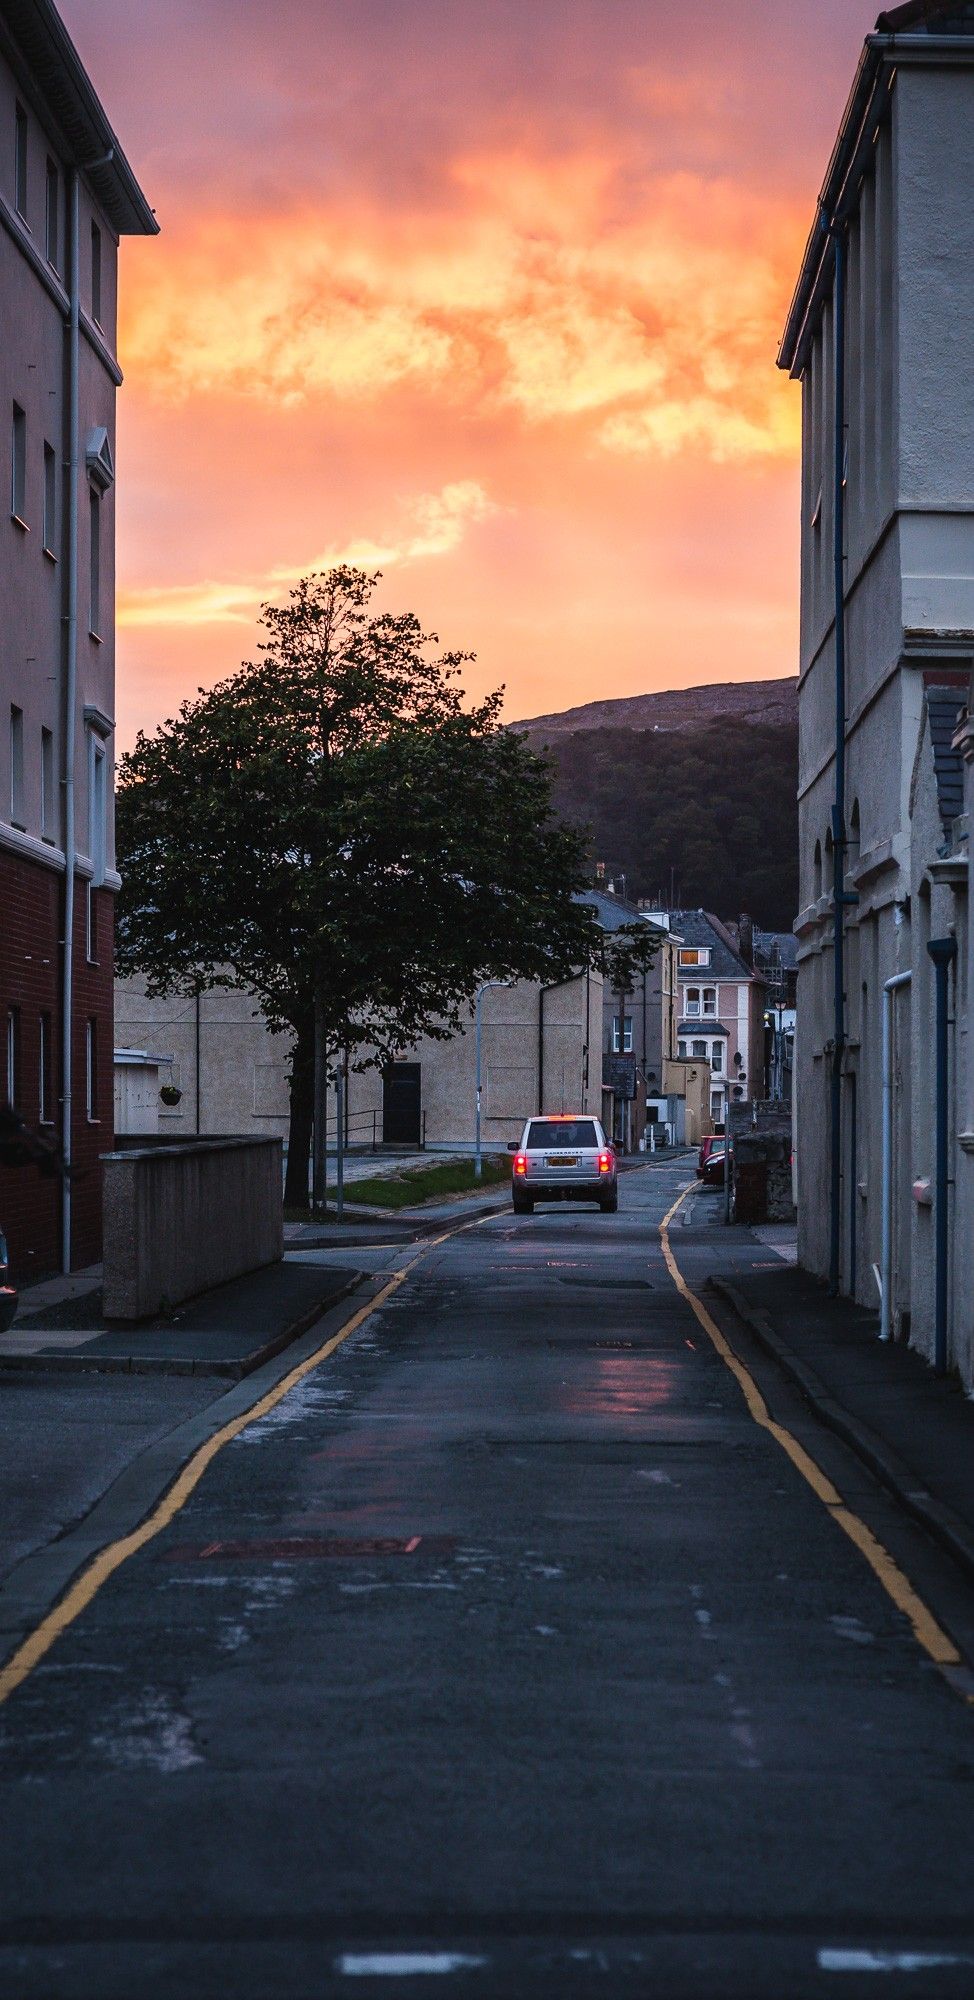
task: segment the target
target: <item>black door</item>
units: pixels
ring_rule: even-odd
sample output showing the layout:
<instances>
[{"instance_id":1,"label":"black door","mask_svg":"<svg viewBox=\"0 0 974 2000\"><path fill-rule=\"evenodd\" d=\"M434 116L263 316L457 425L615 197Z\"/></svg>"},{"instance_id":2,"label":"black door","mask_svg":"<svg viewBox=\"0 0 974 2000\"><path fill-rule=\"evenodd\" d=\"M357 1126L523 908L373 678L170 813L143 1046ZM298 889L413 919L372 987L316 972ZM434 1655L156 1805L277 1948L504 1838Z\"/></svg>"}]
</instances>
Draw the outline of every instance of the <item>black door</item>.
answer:
<instances>
[{"instance_id":1,"label":"black door","mask_svg":"<svg viewBox=\"0 0 974 2000\"><path fill-rule=\"evenodd\" d=\"M385 1143L421 1146L421 1064L395 1063L386 1068L383 1078L383 1139Z\"/></svg>"}]
</instances>

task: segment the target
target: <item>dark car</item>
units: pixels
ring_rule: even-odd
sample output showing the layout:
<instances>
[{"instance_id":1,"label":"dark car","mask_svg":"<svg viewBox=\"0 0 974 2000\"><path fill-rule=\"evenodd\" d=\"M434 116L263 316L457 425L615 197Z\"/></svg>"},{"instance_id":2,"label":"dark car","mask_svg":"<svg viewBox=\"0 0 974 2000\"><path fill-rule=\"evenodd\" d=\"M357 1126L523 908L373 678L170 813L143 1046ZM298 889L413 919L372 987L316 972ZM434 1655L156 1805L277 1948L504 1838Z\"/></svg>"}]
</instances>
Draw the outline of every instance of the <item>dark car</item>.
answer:
<instances>
[{"instance_id":1,"label":"dark car","mask_svg":"<svg viewBox=\"0 0 974 2000\"><path fill-rule=\"evenodd\" d=\"M10 1269L6 1239L0 1230L0 1332L6 1331L12 1323L18 1304L18 1294L10 1279Z\"/></svg>"},{"instance_id":2,"label":"dark car","mask_svg":"<svg viewBox=\"0 0 974 2000\"><path fill-rule=\"evenodd\" d=\"M699 1176L704 1186L723 1187L725 1179L726 1149L725 1143L722 1138L719 1143L711 1146Z\"/></svg>"},{"instance_id":3,"label":"dark car","mask_svg":"<svg viewBox=\"0 0 974 2000\"><path fill-rule=\"evenodd\" d=\"M598 1119L568 1114L554 1114L527 1120L519 1144L512 1142L512 1204L516 1214L530 1214L536 1201L595 1201L606 1214L618 1210L617 1160Z\"/></svg>"}]
</instances>

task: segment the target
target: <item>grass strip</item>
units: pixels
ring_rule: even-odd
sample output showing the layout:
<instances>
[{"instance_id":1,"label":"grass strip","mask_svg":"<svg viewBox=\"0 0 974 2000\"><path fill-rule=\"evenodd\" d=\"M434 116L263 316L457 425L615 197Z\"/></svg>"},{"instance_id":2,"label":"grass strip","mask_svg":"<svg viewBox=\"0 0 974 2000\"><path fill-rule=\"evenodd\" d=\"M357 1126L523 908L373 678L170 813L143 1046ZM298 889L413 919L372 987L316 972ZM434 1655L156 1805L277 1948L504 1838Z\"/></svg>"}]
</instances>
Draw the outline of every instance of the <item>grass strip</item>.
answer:
<instances>
[{"instance_id":1,"label":"grass strip","mask_svg":"<svg viewBox=\"0 0 974 2000\"><path fill-rule=\"evenodd\" d=\"M499 1185L510 1179L511 1169L509 1158L483 1157L480 1181L475 1178L473 1159L448 1161L345 1183L345 1201L351 1205L358 1204L395 1210L416 1205L425 1201ZM328 1200L334 1198L335 1188L330 1184L327 1191Z\"/></svg>"}]
</instances>

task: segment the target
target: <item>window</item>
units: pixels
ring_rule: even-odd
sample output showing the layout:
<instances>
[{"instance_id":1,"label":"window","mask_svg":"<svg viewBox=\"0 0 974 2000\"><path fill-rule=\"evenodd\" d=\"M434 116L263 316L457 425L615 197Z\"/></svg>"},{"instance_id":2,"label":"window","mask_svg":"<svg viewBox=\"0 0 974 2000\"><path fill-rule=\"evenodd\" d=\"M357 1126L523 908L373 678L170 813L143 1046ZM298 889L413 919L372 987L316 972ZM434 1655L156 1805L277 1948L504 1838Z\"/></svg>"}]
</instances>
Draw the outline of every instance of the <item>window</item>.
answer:
<instances>
[{"instance_id":1,"label":"window","mask_svg":"<svg viewBox=\"0 0 974 2000\"><path fill-rule=\"evenodd\" d=\"M98 637L100 633L101 538L100 496L92 487L89 491L89 529L90 533L89 560L89 631L92 636Z\"/></svg>"},{"instance_id":2,"label":"window","mask_svg":"<svg viewBox=\"0 0 974 2000\"><path fill-rule=\"evenodd\" d=\"M101 233L97 223L91 222L91 296L92 316L96 323L101 324L102 308L102 274Z\"/></svg>"},{"instance_id":3,"label":"window","mask_svg":"<svg viewBox=\"0 0 974 2000\"><path fill-rule=\"evenodd\" d=\"M25 521L26 501L27 427L25 411L14 402L12 416L11 476L11 512L14 518L23 525Z\"/></svg>"},{"instance_id":4,"label":"window","mask_svg":"<svg viewBox=\"0 0 974 2000\"><path fill-rule=\"evenodd\" d=\"M703 1015L716 1017L717 1007L717 995L716 988L707 987L703 989Z\"/></svg>"},{"instance_id":5,"label":"window","mask_svg":"<svg viewBox=\"0 0 974 2000\"><path fill-rule=\"evenodd\" d=\"M28 165L28 119L24 108L18 103L15 110L15 198L17 213L26 221L27 209Z\"/></svg>"},{"instance_id":6,"label":"window","mask_svg":"<svg viewBox=\"0 0 974 2000\"><path fill-rule=\"evenodd\" d=\"M86 1027L86 1108L89 1121L96 1121L98 1114L97 1020L89 1017Z\"/></svg>"},{"instance_id":7,"label":"window","mask_svg":"<svg viewBox=\"0 0 974 2000\"><path fill-rule=\"evenodd\" d=\"M20 1010L11 1006L7 1015L6 1048L6 1100L10 1105L19 1108L20 1092Z\"/></svg>"},{"instance_id":8,"label":"window","mask_svg":"<svg viewBox=\"0 0 974 2000\"><path fill-rule=\"evenodd\" d=\"M722 1048L720 1043L712 1044L711 1067L716 1074L722 1071L723 1063Z\"/></svg>"},{"instance_id":9,"label":"window","mask_svg":"<svg viewBox=\"0 0 974 2000\"><path fill-rule=\"evenodd\" d=\"M89 813L88 848L93 867L93 880L96 887L104 882L106 866L106 753L103 744L96 739L93 731L89 731Z\"/></svg>"},{"instance_id":10,"label":"window","mask_svg":"<svg viewBox=\"0 0 974 2000\"><path fill-rule=\"evenodd\" d=\"M613 1020L613 1053L631 1053L633 1049L633 1017L627 1014L621 1021L619 1016L615 1016Z\"/></svg>"},{"instance_id":11,"label":"window","mask_svg":"<svg viewBox=\"0 0 974 2000\"><path fill-rule=\"evenodd\" d=\"M708 1054L707 1043L701 1040L699 1041L695 1040L692 1044L692 1055L694 1059L706 1059Z\"/></svg>"},{"instance_id":12,"label":"window","mask_svg":"<svg viewBox=\"0 0 974 2000\"><path fill-rule=\"evenodd\" d=\"M721 1094L716 1092L711 1094L711 1120L715 1125L719 1125L722 1115L722 1098Z\"/></svg>"},{"instance_id":13,"label":"window","mask_svg":"<svg viewBox=\"0 0 974 2000\"><path fill-rule=\"evenodd\" d=\"M54 270L58 271L60 267L60 178L58 168L54 161L48 157L46 175L46 253L48 261Z\"/></svg>"},{"instance_id":14,"label":"window","mask_svg":"<svg viewBox=\"0 0 974 2000\"><path fill-rule=\"evenodd\" d=\"M688 1017L696 1017L700 1016L701 1006L700 989L696 987L690 987L686 989L685 1002L685 1012Z\"/></svg>"},{"instance_id":15,"label":"window","mask_svg":"<svg viewBox=\"0 0 974 2000\"><path fill-rule=\"evenodd\" d=\"M56 786L54 755L54 739L52 730L41 727L41 831L44 839L54 841L57 835Z\"/></svg>"},{"instance_id":16,"label":"window","mask_svg":"<svg viewBox=\"0 0 974 2000\"><path fill-rule=\"evenodd\" d=\"M9 732L10 780L10 820L23 828L24 822L24 723L23 710L11 704Z\"/></svg>"},{"instance_id":17,"label":"window","mask_svg":"<svg viewBox=\"0 0 974 2000\"><path fill-rule=\"evenodd\" d=\"M679 963L681 967L693 967L710 965L710 947L696 948L685 947L679 949Z\"/></svg>"},{"instance_id":18,"label":"window","mask_svg":"<svg viewBox=\"0 0 974 2000\"><path fill-rule=\"evenodd\" d=\"M687 1054L687 1045L685 1040L678 1040L678 1058L685 1061Z\"/></svg>"},{"instance_id":19,"label":"window","mask_svg":"<svg viewBox=\"0 0 974 2000\"><path fill-rule=\"evenodd\" d=\"M44 448L43 548L45 552L56 561L57 549L57 455L53 447L45 441Z\"/></svg>"},{"instance_id":20,"label":"window","mask_svg":"<svg viewBox=\"0 0 974 2000\"><path fill-rule=\"evenodd\" d=\"M53 1122L53 1047L51 1014L44 1012L39 1017L39 1056L38 1081L39 1120L43 1124Z\"/></svg>"}]
</instances>

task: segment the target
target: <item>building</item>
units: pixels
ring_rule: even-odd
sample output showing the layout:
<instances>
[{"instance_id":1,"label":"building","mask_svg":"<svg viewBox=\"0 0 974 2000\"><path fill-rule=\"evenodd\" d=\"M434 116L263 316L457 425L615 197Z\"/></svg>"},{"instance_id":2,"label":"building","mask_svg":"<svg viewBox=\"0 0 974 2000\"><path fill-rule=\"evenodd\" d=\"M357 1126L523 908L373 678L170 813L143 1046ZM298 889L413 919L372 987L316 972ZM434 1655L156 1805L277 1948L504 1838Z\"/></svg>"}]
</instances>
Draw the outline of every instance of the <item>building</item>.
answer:
<instances>
[{"instance_id":1,"label":"building","mask_svg":"<svg viewBox=\"0 0 974 2000\"><path fill-rule=\"evenodd\" d=\"M666 1131L670 1140L683 1136L682 1112L675 1093L667 1094L663 1064L677 1058L677 1014L676 939L671 933L667 913L649 913L642 905L634 905L613 891L598 887L582 893L582 899L595 909L600 928L609 933L641 922L648 923L657 935L658 951L650 966L640 973L636 986L624 994L604 988L602 1035L603 1124L617 1147L624 1152L638 1151L647 1141L647 1126L654 1124Z\"/></svg>"},{"instance_id":2,"label":"building","mask_svg":"<svg viewBox=\"0 0 974 2000\"><path fill-rule=\"evenodd\" d=\"M970 219L974 194L974 6L925 0L881 15L865 46L826 176L783 339L779 362L803 385L800 739L800 997L797 1038L797 1134L800 1259L836 1290L883 1309L884 1330L907 1335L927 1354L957 1365L971 1387L971 1182L966 915L968 768L961 720L974 648L974 298Z\"/></svg>"},{"instance_id":3,"label":"building","mask_svg":"<svg viewBox=\"0 0 974 2000\"><path fill-rule=\"evenodd\" d=\"M671 922L680 939L677 956L678 1000L678 1057L685 1061L707 1062L710 1068L710 1118L713 1126L724 1125L727 1105L734 1097L765 1097L765 978L755 962L751 920L743 916L733 928L702 909L670 912Z\"/></svg>"},{"instance_id":4,"label":"building","mask_svg":"<svg viewBox=\"0 0 974 2000\"><path fill-rule=\"evenodd\" d=\"M175 1101L159 1103L158 1133L172 1137L259 1132L287 1140L289 1037L271 1034L250 993L220 987L195 998L175 995L147 999L143 980L131 979L117 983L116 1018L119 1040L141 1050L147 1044L173 1052L163 1085ZM481 1003L482 1138L485 1148L495 1148L519 1137L524 1118L536 1112L582 1110L601 1115L603 986L598 973L586 974L551 988L528 982L485 989ZM349 1073L345 1095L346 1140L353 1147L389 1144L465 1151L475 1145L476 1061L474 1001L464 1033L446 1038L426 1037L389 1067ZM335 1093L329 1101L329 1132L335 1135Z\"/></svg>"},{"instance_id":5,"label":"building","mask_svg":"<svg viewBox=\"0 0 974 2000\"><path fill-rule=\"evenodd\" d=\"M122 378L116 356L117 247L121 234L155 234L157 225L54 6L47 0L0 0L0 471L9 500L0 521L0 998L5 1038L5 1094L29 1124L57 1134L78 1175L62 1186L31 1171L0 1170L0 1212L20 1278L91 1261L99 1255L101 1210L99 1155L112 1140L112 966L115 875L113 850L115 397Z\"/></svg>"}]
</instances>

